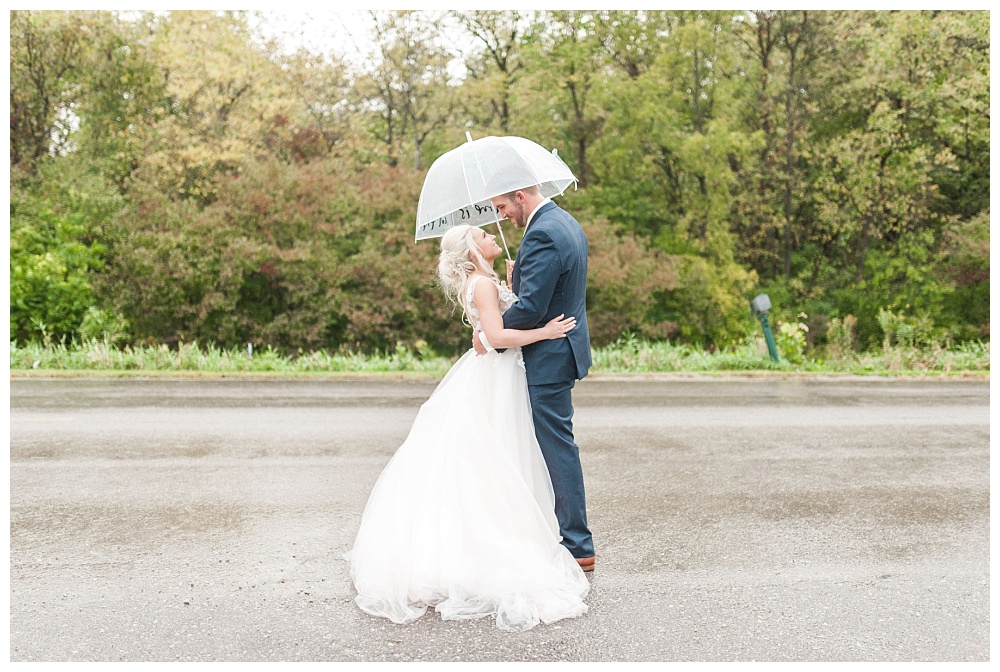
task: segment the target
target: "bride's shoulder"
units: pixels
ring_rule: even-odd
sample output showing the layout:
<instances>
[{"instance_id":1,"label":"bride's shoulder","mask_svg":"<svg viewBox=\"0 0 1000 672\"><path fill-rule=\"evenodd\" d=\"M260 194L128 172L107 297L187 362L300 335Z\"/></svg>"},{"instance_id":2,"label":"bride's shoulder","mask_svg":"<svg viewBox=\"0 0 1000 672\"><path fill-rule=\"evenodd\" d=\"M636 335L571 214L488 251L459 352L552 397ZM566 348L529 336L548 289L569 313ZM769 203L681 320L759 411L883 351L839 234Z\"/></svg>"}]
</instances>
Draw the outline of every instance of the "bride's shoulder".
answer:
<instances>
[{"instance_id":1,"label":"bride's shoulder","mask_svg":"<svg viewBox=\"0 0 1000 672\"><path fill-rule=\"evenodd\" d=\"M494 281L487 276L480 274L475 274L471 277L470 284L470 288L469 292L472 296L482 298L494 298L498 296L498 289ZM485 282L478 282L483 279L488 280Z\"/></svg>"},{"instance_id":2,"label":"bride's shoulder","mask_svg":"<svg viewBox=\"0 0 1000 672\"><path fill-rule=\"evenodd\" d=\"M476 273L471 276L470 282L470 286L474 287L477 293L482 290L479 288L488 288L488 291L495 294L497 291L497 287L495 281L491 278L482 274ZM479 280L484 280L485 278L486 282L479 282Z\"/></svg>"}]
</instances>

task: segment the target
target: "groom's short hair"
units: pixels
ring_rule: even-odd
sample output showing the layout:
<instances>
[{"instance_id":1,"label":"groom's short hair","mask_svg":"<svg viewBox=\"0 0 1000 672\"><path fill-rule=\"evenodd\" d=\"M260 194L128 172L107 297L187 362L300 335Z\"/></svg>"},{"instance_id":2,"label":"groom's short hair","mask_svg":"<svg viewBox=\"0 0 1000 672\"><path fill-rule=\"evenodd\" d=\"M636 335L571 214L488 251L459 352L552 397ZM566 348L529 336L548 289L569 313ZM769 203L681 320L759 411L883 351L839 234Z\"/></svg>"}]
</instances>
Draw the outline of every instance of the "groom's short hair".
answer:
<instances>
[{"instance_id":1,"label":"groom's short hair","mask_svg":"<svg viewBox=\"0 0 1000 672\"><path fill-rule=\"evenodd\" d=\"M505 197L509 200L514 200L514 197L517 191L521 191L529 194L536 195L540 195L539 185L534 185L526 187L520 188L500 195Z\"/></svg>"}]
</instances>

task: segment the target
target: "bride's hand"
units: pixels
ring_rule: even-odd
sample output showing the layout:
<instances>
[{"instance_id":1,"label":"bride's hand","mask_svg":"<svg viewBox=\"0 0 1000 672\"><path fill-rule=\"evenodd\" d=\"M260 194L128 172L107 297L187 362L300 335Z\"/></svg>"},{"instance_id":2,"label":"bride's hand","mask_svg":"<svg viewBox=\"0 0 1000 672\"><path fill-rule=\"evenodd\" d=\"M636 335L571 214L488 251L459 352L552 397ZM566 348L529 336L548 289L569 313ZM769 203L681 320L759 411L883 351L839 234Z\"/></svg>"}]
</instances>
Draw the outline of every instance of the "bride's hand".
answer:
<instances>
[{"instance_id":1,"label":"bride's hand","mask_svg":"<svg viewBox=\"0 0 1000 672\"><path fill-rule=\"evenodd\" d=\"M550 340L560 338L565 338L567 332L576 327L576 321L575 317L571 317L563 319L564 315L561 314L547 323L543 328L546 340Z\"/></svg>"},{"instance_id":2,"label":"bride's hand","mask_svg":"<svg viewBox=\"0 0 1000 672\"><path fill-rule=\"evenodd\" d=\"M477 355L485 355L488 351L486 347L482 343L480 338L481 334L480 330L476 329L473 334L472 343L473 349L476 351Z\"/></svg>"}]
</instances>

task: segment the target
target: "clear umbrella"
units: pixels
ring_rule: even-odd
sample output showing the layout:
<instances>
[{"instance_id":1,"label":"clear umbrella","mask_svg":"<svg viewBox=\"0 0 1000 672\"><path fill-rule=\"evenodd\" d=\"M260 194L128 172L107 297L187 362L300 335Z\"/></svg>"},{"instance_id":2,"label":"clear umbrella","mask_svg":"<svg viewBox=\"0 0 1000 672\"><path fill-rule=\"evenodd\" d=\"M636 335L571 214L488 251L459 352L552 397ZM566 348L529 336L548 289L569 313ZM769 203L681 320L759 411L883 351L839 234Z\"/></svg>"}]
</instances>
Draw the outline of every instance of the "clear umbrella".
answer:
<instances>
[{"instance_id":1,"label":"clear umbrella","mask_svg":"<svg viewBox=\"0 0 1000 672\"><path fill-rule=\"evenodd\" d=\"M467 133L468 141L438 158L429 168L418 203L415 240L440 237L449 229L460 224L479 226L491 223L499 224L499 218L490 200L494 197L538 184L542 195L548 197L557 196L578 180L554 150L550 152L532 141L517 136L489 136L475 140Z\"/></svg>"}]
</instances>

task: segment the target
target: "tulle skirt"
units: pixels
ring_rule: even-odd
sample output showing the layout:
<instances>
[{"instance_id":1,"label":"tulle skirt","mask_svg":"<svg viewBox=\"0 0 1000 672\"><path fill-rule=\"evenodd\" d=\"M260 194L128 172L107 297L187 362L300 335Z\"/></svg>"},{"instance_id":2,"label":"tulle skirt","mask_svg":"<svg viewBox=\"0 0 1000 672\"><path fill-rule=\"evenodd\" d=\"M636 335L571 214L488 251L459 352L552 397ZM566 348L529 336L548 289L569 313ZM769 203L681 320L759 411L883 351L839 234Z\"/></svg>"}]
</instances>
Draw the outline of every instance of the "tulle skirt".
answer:
<instances>
[{"instance_id":1,"label":"tulle skirt","mask_svg":"<svg viewBox=\"0 0 1000 672\"><path fill-rule=\"evenodd\" d=\"M478 356L471 350L459 359L421 408L408 435L378 479L369 498L352 551L347 554L361 610L400 623L410 623L432 607L446 620L495 617L498 628L517 631L586 613L589 582L571 554L560 544L551 482L534 433L524 371L519 349Z\"/></svg>"}]
</instances>

